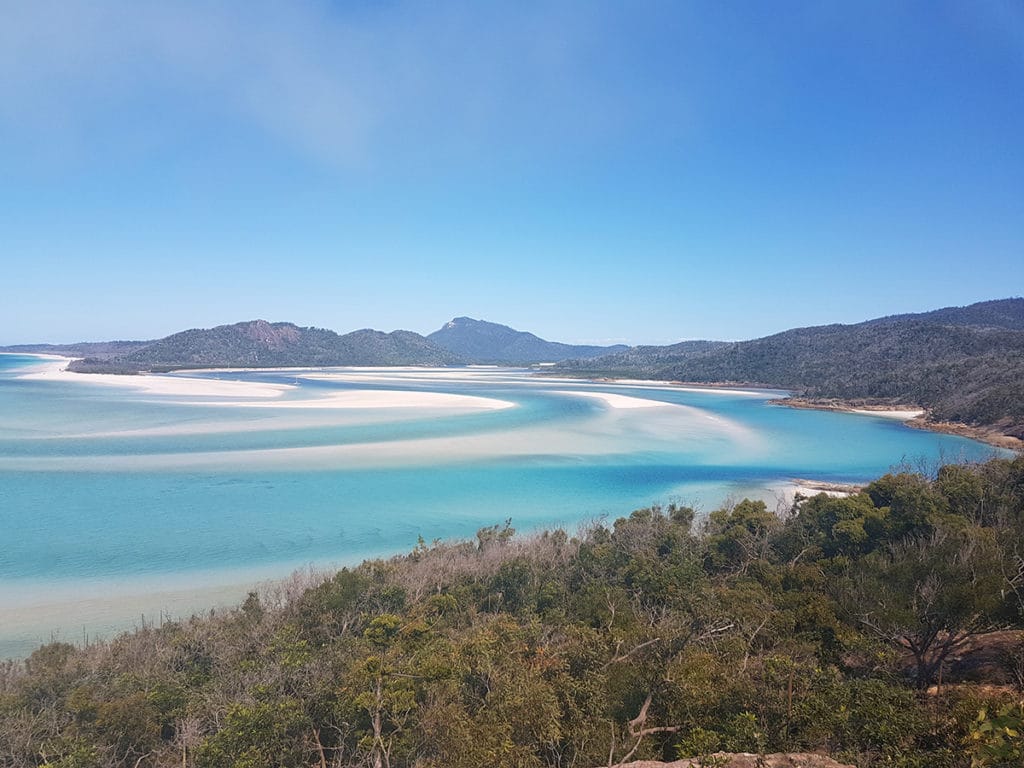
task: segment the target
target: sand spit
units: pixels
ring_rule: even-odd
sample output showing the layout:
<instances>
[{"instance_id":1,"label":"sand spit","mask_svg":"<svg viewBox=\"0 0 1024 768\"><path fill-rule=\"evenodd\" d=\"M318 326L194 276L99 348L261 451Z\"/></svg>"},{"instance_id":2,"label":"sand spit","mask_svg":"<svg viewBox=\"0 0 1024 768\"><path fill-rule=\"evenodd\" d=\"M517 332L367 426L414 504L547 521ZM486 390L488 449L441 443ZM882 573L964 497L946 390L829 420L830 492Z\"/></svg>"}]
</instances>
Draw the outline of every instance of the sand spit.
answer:
<instances>
[{"instance_id":1,"label":"sand spit","mask_svg":"<svg viewBox=\"0 0 1024 768\"><path fill-rule=\"evenodd\" d=\"M919 418L925 414L925 410L921 409L894 409L880 408L876 409L868 408L851 408L849 412L856 414L866 415L903 421L908 421L912 419Z\"/></svg>"},{"instance_id":2,"label":"sand spit","mask_svg":"<svg viewBox=\"0 0 1024 768\"><path fill-rule=\"evenodd\" d=\"M124 388L156 396L277 398L298 388L293 385L223 379L195 378L172 375L145 374L133 375L103 374L82 374L65 370L70 359L62 358L35 371L24 374L20 377L26 379Z\"/></svg>"},{"instance_id":3,"label":"sand spit","mask_svg":"<svg viewBox=\"0 0 1024 768\"><path fill-rule=\"evenodd\" d=\"M214 400L172 400L170 404L203 406L290 409L348 409L423 408L457 410L496 410L513 407L515 403L485 397L421 391L387 390L348 390L319 393L316 397L286 400L285 395L299 391L299 385L238 380L226 378L190 377L177 374L149 374L131 375L74 373L66 370L68 359L58 358L34 371L24 374L22 378L46 381L70 382L123 388L158 397L225 398Z\"/></svg>"},{"instance_id":4,"label":"sand spit","mask_svg":"<svg viewBox=\"0 0 1024 768\"><path fill-rule=\"evenodd\" d=\"M637 389L663 389L671 391L698 392L698 393L753 397L764 397L766 393L780 391L753 388L749 389L730 386L722 386L710 385L702 386L693 384L668 381L640 379L610 379L609 383Z\"/></svg>"},{"instance_id":5,"label":"sand spit","mask_svg":"<svg viewBox=\"0 0 1024 768\"><path fill-rule=\"evenodd\" d=\"M606 406L613 409L630 409L660 407L679 407L674 404L643 398L634 397L611 393L561 390L549 390L553 393L562 394L593 399L600 401Z\"/></svg>"},{"instance_id":6,"label":"sand spit","mask_svg":"<svg viewBox=\"0 0 1024 768\"><path fill-rule=\"evenodd\" d=\"M281 400L272 402L256 401L183 401L177 404L185 404L227 407L286 409L347 409L422 408L448 410L499 410L516 406L512 402L483 397L442 393L393 390L346 390L326 393L317 397L306 399Z\"/></svg>"},{"instance_id":7,"label":"sand spit","mask_svg":"<svg viewBox=\"0 0 1024 768\"><path fill-rule=\"evenodd\" d=\"M859 493L863 486L855 484L820 481L805 479L794 479L790 487L796 492L805 497L811 497L823 493L829 496L838 497L843 497Z\"/></svg>"}]
</instances>

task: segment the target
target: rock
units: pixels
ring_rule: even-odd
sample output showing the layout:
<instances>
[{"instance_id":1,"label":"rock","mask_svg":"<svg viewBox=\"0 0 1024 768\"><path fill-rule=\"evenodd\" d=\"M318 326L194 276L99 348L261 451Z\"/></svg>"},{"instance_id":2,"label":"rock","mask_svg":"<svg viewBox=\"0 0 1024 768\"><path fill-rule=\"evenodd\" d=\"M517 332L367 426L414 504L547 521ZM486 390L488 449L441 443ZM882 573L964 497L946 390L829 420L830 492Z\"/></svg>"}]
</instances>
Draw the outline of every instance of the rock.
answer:
<instances>
[{"instance_id":1,"label":"rock","mask_svg":"<svg viewBox=\"0 0 1024 768\"><path fill-rule=\"evenodd\" d=\"M638 761L623 764L615 768L713 768L776 768L856 768L853 766L840 763L826 756L810 753L779 753L761 756L747 753L726 753L720 752L705 758L689 758L668 763L653 761Z\"/></svg>"}]
</instances>

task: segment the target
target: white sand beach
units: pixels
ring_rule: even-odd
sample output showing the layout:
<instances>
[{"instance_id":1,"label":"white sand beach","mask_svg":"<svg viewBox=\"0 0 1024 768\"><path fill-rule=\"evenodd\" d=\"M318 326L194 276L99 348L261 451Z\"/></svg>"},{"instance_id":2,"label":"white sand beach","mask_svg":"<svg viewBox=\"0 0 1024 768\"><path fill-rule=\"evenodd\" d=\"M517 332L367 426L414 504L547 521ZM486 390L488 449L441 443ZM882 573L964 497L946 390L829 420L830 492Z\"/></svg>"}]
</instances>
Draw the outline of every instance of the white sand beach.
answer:
<instances>
[{"instance_id":1,"label":"white sand beach","mask_svg":"<svg viewBox=\"0 0 1024 768\"><path fill-rule=\"evenodd\" d=\"M707 394L716 394L739 396L764 397L767 392L763 390L709 386L681 385L669 381L642 379L613 379L612 383L618 386L641 389L663 389L673 391L696 392Z\"/></svg>"},{"instance_id":2,"label":"white sand beach","mask_svg":"<svg viewBox=\"0 0 1024 768\"><path fill-rule=\"evenodd\" d=\"M878 410L870 409L859 409L853 408L849 412L857 414L866 415L903 421L908 421L926 414L923 409L882 409Z\"/></svg>"}]
</instances>

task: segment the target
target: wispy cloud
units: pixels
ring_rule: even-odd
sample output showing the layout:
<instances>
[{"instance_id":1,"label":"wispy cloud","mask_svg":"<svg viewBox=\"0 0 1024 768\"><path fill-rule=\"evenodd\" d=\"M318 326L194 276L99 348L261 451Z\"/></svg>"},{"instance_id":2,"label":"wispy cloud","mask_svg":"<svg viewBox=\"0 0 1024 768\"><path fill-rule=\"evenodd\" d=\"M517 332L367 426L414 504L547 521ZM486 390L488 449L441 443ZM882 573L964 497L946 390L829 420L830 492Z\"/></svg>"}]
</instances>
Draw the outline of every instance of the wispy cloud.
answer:
<instances>
[{"instance_id":1,"label":"wispy cloud","mask_svg":"<svg viewBox=\"0 0 1024 768\"><path fill-rule=\"evenodd\" d=\"M372 4L341 10L327 3L143 2L136 0L33 0L6 4L0 12L0 118L6 133L28 138L36 151L55 143L87 152L91 141L135 121L158 133L197 116L223 113L317 158L339 164L360 163L382 147L412 141L473 143L493 131L588 132L617 117L600 99L600 73L592 73L587 65L607 41L600 15L565 6L560 9L521 6L515 14L489 11L484 5ZM160 107L150 116L143 114L155 99Z\"/></svg>"}]
</instances>

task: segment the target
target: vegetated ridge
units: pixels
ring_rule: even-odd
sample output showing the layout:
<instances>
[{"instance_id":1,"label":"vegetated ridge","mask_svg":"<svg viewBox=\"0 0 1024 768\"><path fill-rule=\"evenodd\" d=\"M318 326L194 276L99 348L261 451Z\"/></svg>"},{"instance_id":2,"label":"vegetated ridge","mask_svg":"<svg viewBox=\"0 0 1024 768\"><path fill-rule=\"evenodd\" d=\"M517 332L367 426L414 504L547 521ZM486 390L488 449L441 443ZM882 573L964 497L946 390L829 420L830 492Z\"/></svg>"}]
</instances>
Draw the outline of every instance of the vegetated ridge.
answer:
<instances>
[{"instance_id":1,"label":"vegetated ridge","mask_svg":"<svg viewBox=\"0 0 1024 768\"><path fill-rule=\"evenodd\" d=\"M303 366L344 366L444 365L462 362L459 357L413 332L400 330L389 333L368 329L359 330L343 335L325 329L299 327L290 323L270 323L262 319L208 329L194 329L180 332L125 353L104 357L91 357L72 363L68 368L80 372L119 372L156 371L186 368L235 367L259 368Z\"/></svg>"},{"instance_id":2,"label":"vegetated ridge","mask_svg":"<svg viewBox=\"0 0 1024 768\"><path fill-rule=\"evenodd\" d=\"M193 368L233 367L256 368L304 366L364 366L490 364L522 365L598 355L628 349L625 345L607 347L565 344L546 341L530 333L518 331L502 325L458 317L428 337L409 331L400 330L387 333L366 328L342 335L329 330L256 320L204 329L190 329L155 341L123 341L94 343L18 345L0 349L9 352L57 354L82 358L69 365L70 370L83 373L132 373Z\"/></svg>"},{"instance_id":3,"label":"vegetated ridge","mask_svg":"<svg viewBox=\"0 0 1024 768\"><path fill-rule=\"evenodd\" d=\"M467 317L456 317L425 338L473 363L518 365L560 361L570 358L588 358L629 349L626 345L601 346L575 345L546 341L531 333L516 330L507 326Z\"/></svg>"},{"instance_id":4,"label":"vegetated ridge","mask_svg":"<svg viewBox=\"0 0 1024 768\"><path fill-rule=\"evenodd\" d=\"M927 408L931 420L991 427L1007 435L1024 438L1024 299L1013 298L916 314L889 316L852 325L832 325L794 329L759 339L725 344L701 342L665 347L642 347L589 360L568 361L555 368L561 373L650 378L701 383L737 382L789 389L818 404L830 399Z\"/></svg>"},{"instance_id":5,"label":"vegetated ridge","mask_svg":"<svg viewBox=\"0 0 1024 768\"><path fill-rule=\"evenodd\" d=\"M2 347L0 351L7 353L40 354L49 354L70 357L90 357L105 358L132 353L154 343L153 341L108 341L106 342L80 342L68 344L25 344Z\"/></svg>"},{"instance_id":6,"label":"vegetated ridge","mask_svg":"<svg viewBox=\"0 0 1024 768\"><path fill-rule=\"evenodd\" d=\"M57 641L39 648L23 663L0 664L0 764L3 768L311 766L417 768L589 768L685 758L700 766L831 766L832 761L781 754L819 752L860 768L993 768L1024 763L1024 456L976 465L949 465L926 476L910 472L889 473L844 499L818 495L777 511L749 499L714 511L699 521L687 506L651 507L574 534L556 530L519 538L508 524L482 528L473 541L420 544L409 554L327 574L308 574L251 596L237 609L141 629L82 649Z\"/></svg>"}]
</instances>

